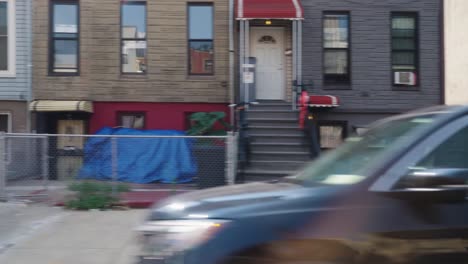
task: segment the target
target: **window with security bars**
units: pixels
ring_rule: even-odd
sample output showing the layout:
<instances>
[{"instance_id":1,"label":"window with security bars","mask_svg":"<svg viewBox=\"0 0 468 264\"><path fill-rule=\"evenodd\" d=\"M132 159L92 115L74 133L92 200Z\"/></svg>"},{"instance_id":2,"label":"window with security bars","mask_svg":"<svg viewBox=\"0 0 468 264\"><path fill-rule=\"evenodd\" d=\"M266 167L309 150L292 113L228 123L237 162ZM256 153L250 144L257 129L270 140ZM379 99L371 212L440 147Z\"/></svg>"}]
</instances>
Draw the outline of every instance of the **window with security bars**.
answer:
<instances>
[{"instance_id":1,"label":"window with security bars","mask_svg":"<svg viewBox=\"0 0 468 264\"><path fill-rule=\"evenodd\" d=\"M350 54L349 32L350 24L350 16L349 12L325 12L323 16L323 45L324 81L325 84L348 84L350 81L350 66L349 68Z\"/></svg>"},{"instance_id":2,"label":"window with security bars","mask_svg":"<svg viewBox=\"0 0 468 264\"><path fill-rule=\"evenodd\" d=\"M189 3L188 8L188 32L189 64L188 66L190 75L212 75L214 72L214 55L213 32L213 5L209 3Z\"/></svg>"},{"instance_id":3,"label":"window with security bars","mask_svg":"<svg viewBox=\"0 0 468 264\"><path fill-rule=\"evenodd\" d=\"M49 70L51 74L66 75L74 75L78 74L79 64L79 8L78 1L70 0L53 0L51 3L51 12L50 47Z\"/></svg>"},{"instance_id":4,"label":"window with security bars","mask_svg":"<svg viewBox=\"0 0 468 264\"><path fill-rule=\"evenodd\" d=\"M146 1L129 0L127 1L122 1L121 8L121 72L125 74L145 74L147 71L147 40Z\"/></svg>"},{"instance_id":5,"label":"window with security bars","mask_svg":"<svg viewBox=\"0 0 468 264\"><path fill-rule=\"evenodd\" d=\"M346 128L348 123L345 121L334 121L322 120L318 122L318 130L320 142L320 147L323 149L333 149L337 147L344 142L344 140L347 134Z\"/></svg>"},{"instance_id":6,"label":"window with security bars","mask_svg":"<svg viewBox=\"0 0 468 264\"><path fill-rule=\"evenodd\" d=\"M418 18L417 13L409 12L405 13L397 12L393 12L391 21L392 47L392 64L393 84L396 86L416 86L419 80L418 79Z\"/></svg>"}]
</instances>

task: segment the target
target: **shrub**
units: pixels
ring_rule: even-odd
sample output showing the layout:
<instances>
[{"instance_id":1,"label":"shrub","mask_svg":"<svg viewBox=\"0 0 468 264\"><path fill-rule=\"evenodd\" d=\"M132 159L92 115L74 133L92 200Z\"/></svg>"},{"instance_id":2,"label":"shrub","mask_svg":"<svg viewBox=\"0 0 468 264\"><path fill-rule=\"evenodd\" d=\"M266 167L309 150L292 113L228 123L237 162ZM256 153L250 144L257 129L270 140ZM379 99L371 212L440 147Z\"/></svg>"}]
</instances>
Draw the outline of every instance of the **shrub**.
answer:
<instances>
[{"instance_id":1,"label":"shrub","mask_svg":"<svg viewBox=\"0 0 468 264\"><path fill-rule=\"evenodd\" d=\"M66 202L65 206L70 209L82 210L95 209L106 209L111 207L119 201L118 194L122 192L126 192L131 189L126 185L121 184L114 186L110 184L105 183L83 182L81 183L74 183L69 186L69 190L76 192L76 197ZM115 193L112 191L115 190Z\"/></svg>"}]
</instances>

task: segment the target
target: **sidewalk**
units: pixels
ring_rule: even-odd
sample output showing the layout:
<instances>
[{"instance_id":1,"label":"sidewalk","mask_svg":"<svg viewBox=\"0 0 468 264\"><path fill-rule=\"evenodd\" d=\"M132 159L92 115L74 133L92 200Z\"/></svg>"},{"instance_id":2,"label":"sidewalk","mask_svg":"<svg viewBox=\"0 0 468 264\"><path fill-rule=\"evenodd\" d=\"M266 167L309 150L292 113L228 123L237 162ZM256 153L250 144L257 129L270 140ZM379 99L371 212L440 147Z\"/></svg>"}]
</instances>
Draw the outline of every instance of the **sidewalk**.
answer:
<instances>
[{"instance_id":1,"label":"sidewalk","mask_svg":"<svg viewBox=\"0 0 468 264\"><path fill-rule=\"evenodd\" d=\"M131 264L135 263L134 257L138 249L133 229L143 221L149 211L140 209L141 210L115 211L86 211L82 212L72 211L64 211L56 215L52 220L33 231L26 237L20 238L15 244L0 252L0 263L28 264L32 263L39 264Z\"/></svg>"},{"instance_id":2,"label":"sidewalk","mask_svg":"<svg viewBox=\"0 0 468 264\"><path fill-rule=\"evenodd\" d=\"M62 216L64 212L61 208L57 208L40 205L41 206L27 204L20 202L10 202L8 203L0 202L0 254L7 249L31 234L51 223Z\"/></svg>"}]
</instances>

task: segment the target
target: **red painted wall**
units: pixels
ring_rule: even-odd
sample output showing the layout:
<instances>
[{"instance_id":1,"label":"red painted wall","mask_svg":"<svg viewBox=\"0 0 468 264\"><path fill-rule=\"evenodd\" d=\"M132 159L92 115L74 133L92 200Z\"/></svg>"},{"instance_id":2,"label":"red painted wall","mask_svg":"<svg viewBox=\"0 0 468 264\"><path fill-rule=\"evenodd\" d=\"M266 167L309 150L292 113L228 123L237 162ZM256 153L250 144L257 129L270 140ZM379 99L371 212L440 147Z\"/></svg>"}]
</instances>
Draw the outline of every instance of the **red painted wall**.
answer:
<instances>
[{"instance_id":1,"label":"red painted wall","mask_svg":"<svg viewBox=\"0 0 468 264\"><path fill-rule=\"evenodd\" d=\"M129 103L121 102L94 102L94 112L90 120L89 133L93 134L100 129L104 127L113 127L117 126L117 112L146 112L146 129L168 129L183 130L187 129L186 124L186 114L194 112L207 112L220 111L225 112L227 117L229 117L229 108L227 104L191 103L137 103L133 102Z\"/></svg>"}]
</instances>

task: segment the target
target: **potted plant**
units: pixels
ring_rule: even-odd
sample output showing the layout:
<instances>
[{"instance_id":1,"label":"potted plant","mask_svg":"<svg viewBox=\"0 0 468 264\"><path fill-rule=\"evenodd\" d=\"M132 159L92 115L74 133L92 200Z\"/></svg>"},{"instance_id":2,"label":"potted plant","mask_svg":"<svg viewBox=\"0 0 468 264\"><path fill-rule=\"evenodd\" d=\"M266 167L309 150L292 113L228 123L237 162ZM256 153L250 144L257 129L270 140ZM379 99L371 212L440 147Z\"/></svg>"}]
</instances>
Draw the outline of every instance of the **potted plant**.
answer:
<instances>
[{"instance_id":1,"label":"potted plant","mask_svg":"<svg viewBox=\"0 0 468 264\"><path fill-rule=\"evenodd\" d=\"M197 163L198 168L197 179L197 184L200 189L225 185L225 150L226 152L225 140L209 138L210 139L198 139L194 142L193 149L193 154ZM223 136L227 134L227 130L230 129L230 125L224 121L225 116L225 112L196 112L189 116L191 127L186 131L187 135L196 136Z\"/></svg>"}]
</instances>

